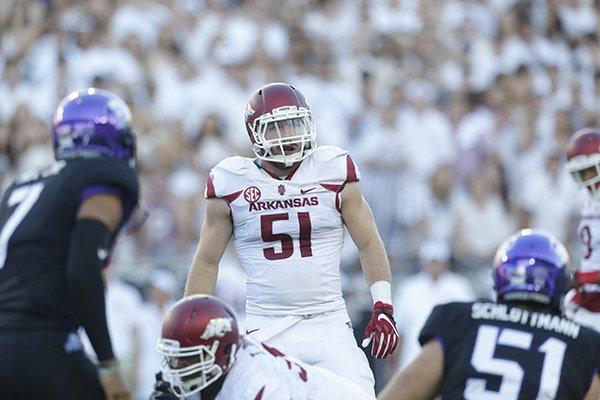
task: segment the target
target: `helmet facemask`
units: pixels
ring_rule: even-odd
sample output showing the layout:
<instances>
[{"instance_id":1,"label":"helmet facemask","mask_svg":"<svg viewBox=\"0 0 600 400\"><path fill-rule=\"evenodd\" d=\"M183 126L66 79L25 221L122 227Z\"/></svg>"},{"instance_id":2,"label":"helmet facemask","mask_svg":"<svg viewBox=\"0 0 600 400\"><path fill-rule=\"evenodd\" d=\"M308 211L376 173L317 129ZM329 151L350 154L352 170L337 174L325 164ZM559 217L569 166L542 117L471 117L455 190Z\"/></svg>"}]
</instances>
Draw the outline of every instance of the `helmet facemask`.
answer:
<instances>
[{"instance_id":1,"label":"helmet facemask","mask_svg":"<svg viewBox=\"0 0 600 400\"><path fill-rule=\"evenodd\" d=\"M160 368L166 382L170 383L171 389L174 394L180 397L187 397L199 392L219 379L224 373L223 369L216 361L216 354L219 348L220 341L215 340L210 348L206 345L202 345L186 347L180 347L180 343L175 340L162 338L158 341L157 350L164 358ZM227 371L233 363L238 347L234 344L231 349L229 364L227 366Z\"/></svg>"},{"instance_id":2,"label":"helmet facemask","mask_svg":"<svg viewBox=\"0 0 600 400\"><path fill-rule=\"evenodd\" d=\"M566 168L573 178L578 188L585 189L596 199L600 199L600 154L593 154L591 155L581 155L571 158L566 164Z\"/></svg>"},{"instance_id":3,"label":"helmet facemask","mask_svg":"<svg viewBox=\"0 0 600 400\"><path fill-rule=\"evenodd\" d=\"M254 141L253 150L257 157L266 161L284 164L287 168L304 159L316 149L316 133L311 111L303 107L299 107L295 106L285 106L273 109L271 113L264 114L255 119L252 125L249 125L249 129L252 133Z\"/></svg>"}]
</instances>

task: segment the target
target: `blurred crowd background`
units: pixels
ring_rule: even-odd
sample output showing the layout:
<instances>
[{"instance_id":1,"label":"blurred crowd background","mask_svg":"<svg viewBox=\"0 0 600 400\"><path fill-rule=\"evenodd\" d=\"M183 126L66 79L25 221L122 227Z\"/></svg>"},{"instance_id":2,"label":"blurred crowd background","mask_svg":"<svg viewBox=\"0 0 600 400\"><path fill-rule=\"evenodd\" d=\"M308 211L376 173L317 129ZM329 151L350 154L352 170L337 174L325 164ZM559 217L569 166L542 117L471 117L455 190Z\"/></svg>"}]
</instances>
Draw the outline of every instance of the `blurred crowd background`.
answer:
<instances>
[{"instance_id":1,"label":"blurred crowd background","mask_svg":"<svg viewBox=\"0 0 600 400\"><path fill-rule=\"evenodd\" d=\"M548 229L567 244L576 260L578 253L576 188L563 169L565 142L576 129L600 124L600 1L594 0L93 0L1 0L0 5L0 191L21 171L52 162L49 125L56 103L69 92L95 85L119 93L132 108L139 146L139 165L143 195L152 215L139 232L121 238L113 256L108 289L110 322L119 355L125 360L140 399L148 397L157 363L154 347L164 309L180 295L203 219L204 187L209 168L229 155L253 156L243 122L245 103L253 91L267 82L282 81L293 84L308 98L317 124L318 144L333 144L349 149L362 173L362 189L374 213L392 263L399 326L407 344L394 360L373 363L380 389L393 369L407 360L421 323L435 302L490 296L489 265L494 252L503 239L522 226ZM342 269L345 294L358 336L370 315L370 296L352 243L347 244ZM243 318L244 276L233 251L229 249L221 266L217 294L232 303Z\"/></svg>"}]
</instances>

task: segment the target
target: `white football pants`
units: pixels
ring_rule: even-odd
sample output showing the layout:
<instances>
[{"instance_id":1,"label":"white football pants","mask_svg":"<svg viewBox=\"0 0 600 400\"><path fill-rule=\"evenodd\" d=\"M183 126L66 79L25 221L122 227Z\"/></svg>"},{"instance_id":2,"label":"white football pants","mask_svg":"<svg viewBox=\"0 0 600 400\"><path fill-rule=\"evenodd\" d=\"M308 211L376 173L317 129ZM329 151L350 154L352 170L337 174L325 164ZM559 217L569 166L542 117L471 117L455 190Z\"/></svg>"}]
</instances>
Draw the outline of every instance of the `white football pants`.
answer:
<instances>
[{"instance_id":1,"label":"white football pants","mask_svg":"<svg viewBox=\"0 0 600 400\"><path fill-rule=\"evenodd\" d=\"M342 310L334 312L319 314L310 317L296 316L281 317L277 316L265 316L247 315L245 325L249 336L257 340L262 341L288 355L294 356L311 365L322 367L347 378L361 386L366 392L374 396L374 377L365 354L359 347L354 336L351 322L346 310Z\"/></svg>"}]
</instances>

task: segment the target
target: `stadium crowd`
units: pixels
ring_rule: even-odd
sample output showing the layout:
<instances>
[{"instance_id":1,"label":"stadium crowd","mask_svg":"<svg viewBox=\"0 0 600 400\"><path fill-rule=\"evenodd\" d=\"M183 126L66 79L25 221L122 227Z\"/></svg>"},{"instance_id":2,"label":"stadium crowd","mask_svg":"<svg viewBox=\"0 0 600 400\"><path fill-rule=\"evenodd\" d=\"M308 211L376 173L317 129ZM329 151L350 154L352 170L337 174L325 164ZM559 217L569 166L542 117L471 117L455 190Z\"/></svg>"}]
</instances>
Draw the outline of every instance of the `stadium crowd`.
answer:
<instances>
[{"instance_id":1,"label":"stadium crowd","mask_svg":"<svg viewBox=\"0 0 600 400\"><path fill-rule=\"evenodd\" d=\"M159 328L164 303L179 298L203 219L204 187L209 169L225 157L236 154L253 156L244 126L244 106L253 90L267 82L286 81L298 87L309 100L316 120L318 144L334 144L350 150L362 173L361 188L371 207L390 258L395 285L418 270L422 261L442 257L451 270L467 277L477 296L490 297L489 264L498 245L516 229L526 227L546 229L568 245L574 260L579 252L575 230L577 218L576 188L564 170L565 144L575 129L600 125L600 2L589 0L287 0L274 2L265 0L7 0L0 2L0 192L18 172L53 162L48 123L58 100L71 91L91 86L109 89L127 100L135 117L142 196L152 216L137 234L121 237L111 266L118 278L148 291L119 290L134 310L146 306L144 329ZM353 246L348 246L343 266L346 299L359 333L371 314L368 293ZM243 314L244 277L232 251L222 262L217 292ZM147 398L154 377L142 371L137 375L139 398ZM385 384L394 360L375 365L378 389ZM144 349L135 350L131 337L123 353L154 352L152 339ZM122 336L141 334L135 326ZM398 318L399 330L407 329Z\"/></svg>"}]
</instances>

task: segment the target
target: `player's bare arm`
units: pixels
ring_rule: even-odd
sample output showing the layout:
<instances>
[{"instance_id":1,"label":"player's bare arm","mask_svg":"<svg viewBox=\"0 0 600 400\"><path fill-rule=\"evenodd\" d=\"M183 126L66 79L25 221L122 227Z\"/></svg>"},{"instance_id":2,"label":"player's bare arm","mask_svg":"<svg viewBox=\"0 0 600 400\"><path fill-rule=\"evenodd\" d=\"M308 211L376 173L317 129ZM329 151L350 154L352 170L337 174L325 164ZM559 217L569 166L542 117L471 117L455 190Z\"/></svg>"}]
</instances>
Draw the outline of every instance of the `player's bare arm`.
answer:
<instances>
[{"instance_id":1,"label":"player's bare arm","mask_svg":"<svg viewBox=\"0 0 600 400\"><path fill-rule=\"evenodd\" d=\"M358 182L352 182L347 184L341 194L342 198L342 217L353 241L358 248L361 264L368 284L370 285L378 281L386 281L391 282L391 275L389 261L382 241L379 235L370 207L363 197Z\"/></svg>"},{"instance_id":2,"label":"player's bare arm","mask_svg":"<svg viewBox=\"0 0 600 400\"><path fill-rule=\"evenodd\" d=\"M88 197L81 205L77 215L77 219L91 219L96 220L104 224L113 233L118 227L122 220L123 214L123 207L121 198L119 196L110 194L99 194Z\"/></svg>"},{"instance_id":3,"label":"player's bare arm","mask_svg":"<svg viewBox=\"0 0 600 400\"><path fill-rule=\"evenodd\" d=\"M600 398L600 378L598 374L595 374L592 380L590 387L583 400L596 400Z\"/></svg>"},{"instance_id":4,"label":"player's bare arm","mask_svg":"<svg viewBox=\"0 0 600 400\"><path fill-rule=\"evenodd\" d=\"M444 356L442 346L438 340L431 340L423 346L422 351L416 359L412 362L402 371L393 377L378 396L378 400L418 400L433 399L437 395L443 376L443 370Z\"/></svg>"},{"instance_id":5,"label":"player's bare arm","mask_svg":"<svg viewBox=\"0 0 600 400\"><path fill-rule=\"evenodd\" d=\"M366 348L372 340L371 354L377 359L386 358L395 351L398 343L398 333L394 319L391 292L391 272L386 252L376 226L370 207L364 199L357 182L347 183L347 185L342 192L342 217L358 250L362 268L369 286L373 301L373 312L372 317L365 330L362 346Z\"/></svg>"},{"instance_id":6,"label":"player's bare arm","mask_svg":"<svg viewBox=\"0 0 600 400\"><path fill-rule=\"evenodd\" d=\"M118 229L123 217L123 205L122 200L119 196L111 194L99 194L88 197L81 205L77 215L77 220L95 220L105 225L109 231L114 232ZM130 399L129 390L129 385L124 376L121 370L117 357L100 361L99 366L99 377L108 399Z\"/></svg>"},{"instance_id":7,"label":"player's bare arm","mask_svg":"<svg viewBox=\"0 0 600 400\"><path fill-rule=\"evenodd\" d=\"M227 245L232 235L233 227L230 217L230 210L226 201L218 198L208 198L206 205L206 216L202 227L199 241L188 275L185 287L184 296L188 296L194 294L211 294L215 288L218 272L219 263L223 255Z\"/></svg>"}]
</instances>

